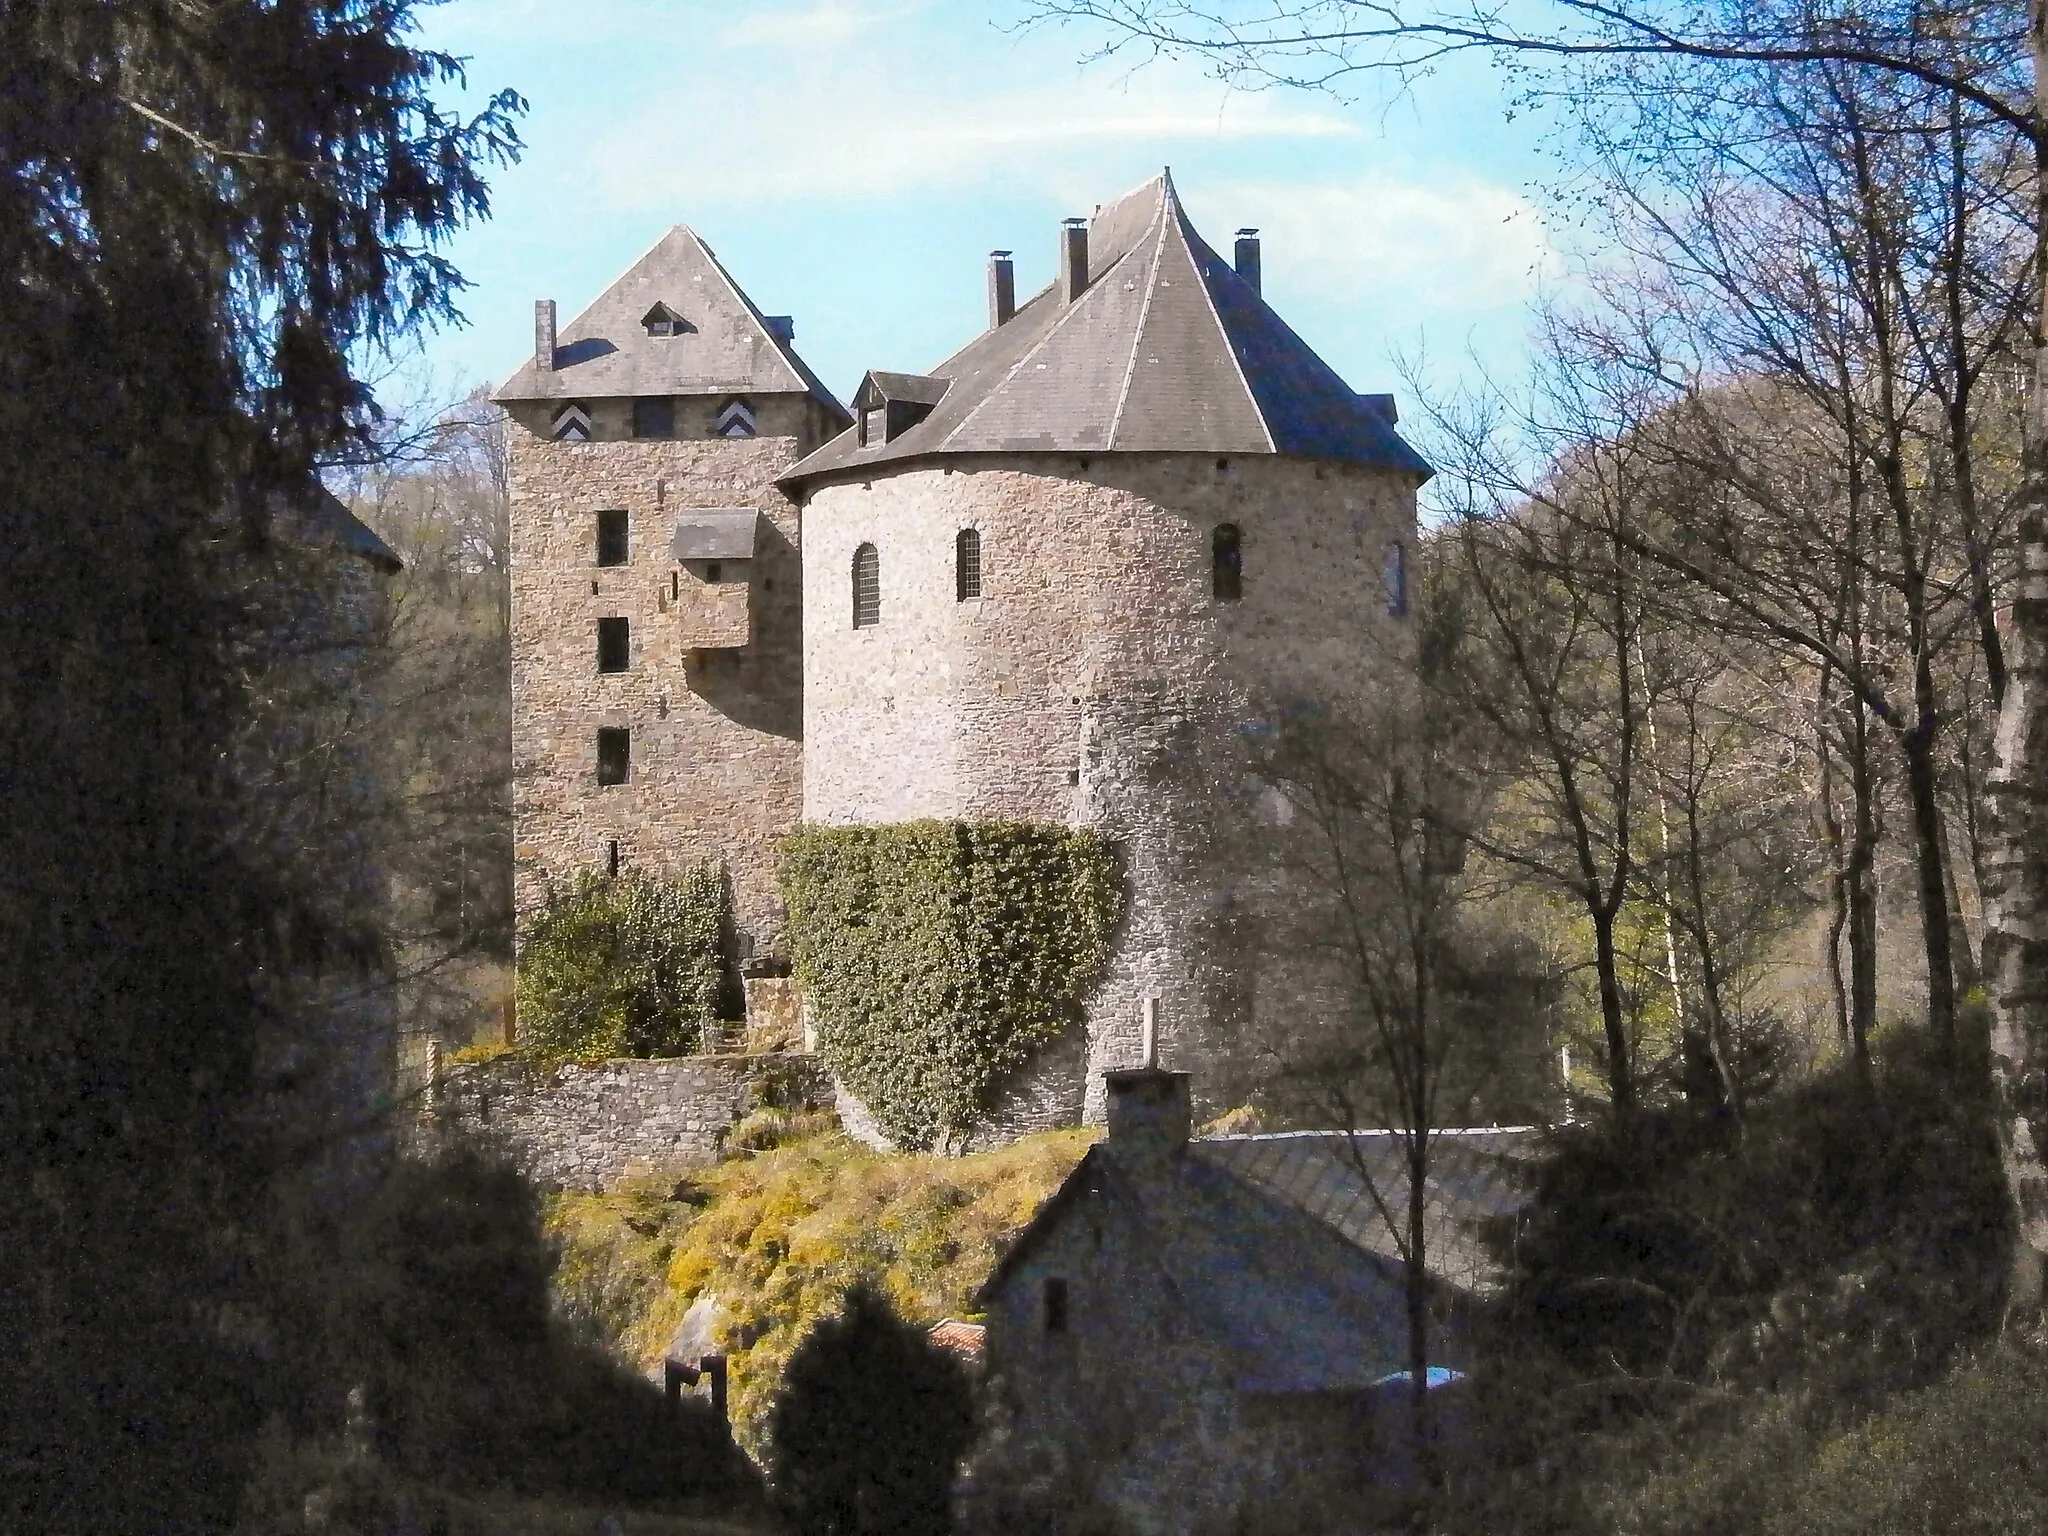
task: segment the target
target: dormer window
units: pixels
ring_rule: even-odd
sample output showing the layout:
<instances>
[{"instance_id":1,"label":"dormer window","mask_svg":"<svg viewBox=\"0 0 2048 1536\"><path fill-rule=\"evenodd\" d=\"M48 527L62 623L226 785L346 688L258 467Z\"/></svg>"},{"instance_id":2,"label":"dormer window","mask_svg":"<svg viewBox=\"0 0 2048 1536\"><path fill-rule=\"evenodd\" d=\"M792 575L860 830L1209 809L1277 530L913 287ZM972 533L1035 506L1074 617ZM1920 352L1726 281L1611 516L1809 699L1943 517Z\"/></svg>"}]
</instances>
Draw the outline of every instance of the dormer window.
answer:
<instances>
[{"instance_id":1,"label":"dormer window","mask_svg":"<svg viewBox=\"0 0 2048 1536\"><path fill-rule=\"evenodd\" d=\"M591 421L587 410L579 404L572 402L560 408L554 415L551 425L551 435L557 441L585 442L591 439Z\"/></svg>"},{"instance_id":2,"label":"dormer window","mask_svg":"<svg viewBox=\"0 0 2048 1536\"><path fill-rule=\"evenodd\" d=\"M682 335L693 329L687 321L664 303L657 302L642 319L643 328L649 337L668 337Z\"/></svg>"},{"instance_id":3,"label":"dormer window","mask_svg":"<svg viewBox=\"0 0 2048 1536\"><path fill-rule=\"evenodd\" d=\"M714 436L731 439L750 438L757 435L758 427L754 409L746 399L737 397L727 400L713 417L712 432Z\"/></svg>"},{"instance_id":4,"label":"dormer window","mask_svg":"<svg viewBox=\"0 0 2048 1536\"><path fill-rule=\"evenodd\" d=\"M873 446L893 441L924 420L942 400L952 381L944 378L872 371L868 372L853 400L857 418L857 440L861 446Z\"/></svg>"}]
</instances>

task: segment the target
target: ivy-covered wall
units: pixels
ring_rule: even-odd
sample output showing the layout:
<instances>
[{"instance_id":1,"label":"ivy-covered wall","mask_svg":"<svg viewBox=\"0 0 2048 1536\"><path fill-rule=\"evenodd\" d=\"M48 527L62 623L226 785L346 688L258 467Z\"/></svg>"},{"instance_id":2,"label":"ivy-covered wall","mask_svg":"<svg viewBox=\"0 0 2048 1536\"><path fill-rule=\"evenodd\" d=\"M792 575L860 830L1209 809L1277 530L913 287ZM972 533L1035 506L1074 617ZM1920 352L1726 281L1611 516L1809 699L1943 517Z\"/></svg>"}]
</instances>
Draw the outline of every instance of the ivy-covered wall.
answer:
<instances>
[{"instance_id":1,"label":"ivy-covered wall","mask_svg":"<svg viewBox=\"0 0 2048 1536\"><path fill-rule=\"evenodd\" d=\"M986 1112L993 1087L1061 1031L1080 1027L1082 999L1105 963L1122 906L1122 876L1115 847L1098 833L1028 823L925 820L888 826L802 827L782 839L779 878L788 913L791 949L823 1058L898 1146L923 1148L970 1127Z\"/></svg>"}]
</instances>

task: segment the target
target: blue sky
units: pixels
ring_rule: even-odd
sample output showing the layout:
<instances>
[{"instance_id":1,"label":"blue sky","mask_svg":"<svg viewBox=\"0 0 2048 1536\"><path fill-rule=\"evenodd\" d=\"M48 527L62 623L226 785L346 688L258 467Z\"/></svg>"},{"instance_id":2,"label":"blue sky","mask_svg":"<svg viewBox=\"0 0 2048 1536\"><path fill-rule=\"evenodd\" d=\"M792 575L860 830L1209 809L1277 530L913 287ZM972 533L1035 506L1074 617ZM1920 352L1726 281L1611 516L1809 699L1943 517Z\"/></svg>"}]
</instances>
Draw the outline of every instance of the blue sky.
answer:
<instances>
[{"instance_id":1,"label":"blue sky","mask_svg":"<svg viewBox=\"0 0 2048 1536\"><path fill-rule=\"evenodd\" d=\"M795 315L798 349L844 399L869 367L922 371L985 324L984 266L990 248L1016 250L1020 295L1051 279L1056 227L1169 166L1196 226L1223 251L1238 225L1261 227L1266 297L1358 390L1398 388L1395 356L1426 353L1435 374L1456 376L1468 354L1508 371L1519 360L1531 301L1560 268L1534 186L1544 167L1524 124L1507 121L1501 89L1483 64L1462 64L1390 98L1376 85L1356 102L1294 92L1235 93L1185 62L1086 61L1103 38L1072 27L1019 30L1016 0L803 0L749 5L693 0L452 0L427 13L422 42L467 57L473 94L510 86L529 98L524 161L496 173L493 219L457 237L449 252L474 285L462 302L471 324L430 338L425 358L438 388L502 378L530 345L532 300L556 298L566 321L674 222L695 226L763 311Z\"/></svg>"}]
</instances>

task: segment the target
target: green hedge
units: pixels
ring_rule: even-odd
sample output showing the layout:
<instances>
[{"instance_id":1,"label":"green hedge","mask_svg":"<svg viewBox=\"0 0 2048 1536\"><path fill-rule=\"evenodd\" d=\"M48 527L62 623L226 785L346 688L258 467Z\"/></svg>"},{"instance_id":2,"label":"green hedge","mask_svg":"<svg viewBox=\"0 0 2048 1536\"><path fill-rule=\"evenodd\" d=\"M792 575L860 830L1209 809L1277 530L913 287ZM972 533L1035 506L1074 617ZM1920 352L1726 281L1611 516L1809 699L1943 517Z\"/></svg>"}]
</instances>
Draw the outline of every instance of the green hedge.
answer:
<instances>
[{"instance_id":1,"label":"green hedge","mask_svg":"<svg viewBox=\"0 0 2048 1536\"><path fill-rule=\"evenodd\" d=\"M986 1111L991 1086L1080 1018L1080 1000L1107 959L1110 936L1121 914L1122 882L1114 847L1096 833L1021 823L921 821L884 827L802 828L782 839L779 877L788 912L793 960L826 1062L898 1145L921 1148L972 1124Z\"/></svg>"},{"instance_id":2,"label":"green hedge","mask_svg":"<svg viewBox=\"0 0 2048 1536\"><path fill-rule=\"evenodd\" d=\"M717 1018L722 978L721 948L727 913L726 883L719 867L706 864L670 881L629 874L610 879L587 872L568 890L555 892L525 928L518 953L516 1004L520 1046L540 1060L673 1056L697 1052Z\"/></svg>"}]
</instances>

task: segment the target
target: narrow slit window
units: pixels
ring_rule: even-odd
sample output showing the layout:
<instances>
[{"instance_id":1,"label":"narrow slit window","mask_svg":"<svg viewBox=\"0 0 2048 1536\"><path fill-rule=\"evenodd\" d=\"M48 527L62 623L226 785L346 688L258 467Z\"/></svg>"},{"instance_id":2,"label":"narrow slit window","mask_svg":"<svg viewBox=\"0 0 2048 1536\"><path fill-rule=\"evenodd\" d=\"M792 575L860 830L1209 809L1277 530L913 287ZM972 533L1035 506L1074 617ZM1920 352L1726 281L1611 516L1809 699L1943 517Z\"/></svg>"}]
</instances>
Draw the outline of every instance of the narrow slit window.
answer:
<instances>
[{"instance_id":1,"label":"narrow slit window","mask_svg":"<svg viewBox=\"0 0 2048 1536\"><path fill-rule=\"evenodd\" d=\"M597 733L597 780L600 786L612 786L627 783L630 769L630 729L622 727L600 727Z\"/></svg>"},{"instance_id":2,"label":"narrow slit window","mask_svg":"<svg viewBox=\"0 0 2048 1536\"><path fill-rule=\"evenodd\" d=\"M873 544L861 544L854 553L852 568L852 592L853 628L878 626L881 601L880 593L878 552Z\"/></svg>"},{"instance_id":3,"label":"narrow slit window","mask_svg":"<svg viewBox=\"0 0 2048 1536\"><path fill-rule=\"evenodd\" d=\"M1241 532L1235 524L1225 523L1215 527L1212 542L1212 593L1217 602L1238 602L1242 595L1242 563Z\"/></svg>"},{"instance_id":4,"label":"narrow slit window","mask_svg":"<svg viewBox=\"0 0 2048 1536\"><path fill-rule=\"evenodd\" d=\"M624 566L628 561L628 535L627 512L623 509L606 509L598 512L596 522L596 564L601 567Z\"/></svg>"},{"instance_id":5,"label":"narrow slit window","mask_svg":"<svg viewBox=\"0 0 2048 1536\"><path fill-rule=\"evenodd\" d=\"M1386 543L1383 554L1383 580L1385 588L1387 614L1392 617L1405 617L1409 607L1405 551L1403 543L1397 540Z\"/></svg>"},{"instance_id":6,"label":"narrow slit window","mask_svg":"<svg viewBox=\"0 0 2048 1536\"><path fill-rule=\"evenodd\" d=\"M956 601L979 599L982 595L982 558L981 541L978 529L961 529L956 536Z\"/></svg>"},{"instance_id":7,"label":"narrow slit window","mask_svg":"<svg viewBox=\"0 0 2048 1536\"><path fill-rule=\"evenodd\" d=\"M1055 1277L1044 1281L1043 1298L1043 1319L1044 1331L1048 1333L1063 1333L1067 1331L1069 1319L1069 1293L1067 1279Z\"/></svg>"},{"instance_id":8,"label":"narrow slit window","mask_svg":"<svg viewBox=\"0 0 2048 1536\"><path fill-rule=\"evenodd\" d=\"M620 845L619 841L615 839L609 841L607 847L607 873L609 877L615 878L619 875L621 866Z\"/></svg>"},{"instance_id":9,"label":"narrow slit window","mask_svg":"<svg viewBox=\"0 0 2048 1536\"><path fill-rule=\"evenodd\" d=\"M600 673L616 673L628 671L630 663L630 620L624 617L605 617L597 620L597 668Z\"/></svg>"}]
</instances>

